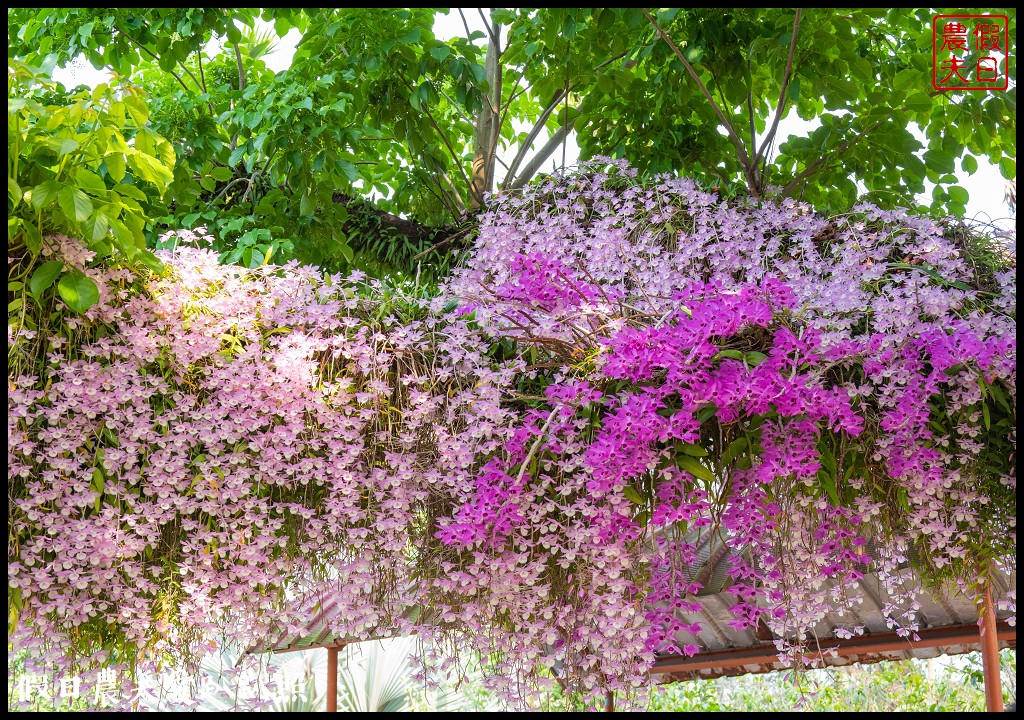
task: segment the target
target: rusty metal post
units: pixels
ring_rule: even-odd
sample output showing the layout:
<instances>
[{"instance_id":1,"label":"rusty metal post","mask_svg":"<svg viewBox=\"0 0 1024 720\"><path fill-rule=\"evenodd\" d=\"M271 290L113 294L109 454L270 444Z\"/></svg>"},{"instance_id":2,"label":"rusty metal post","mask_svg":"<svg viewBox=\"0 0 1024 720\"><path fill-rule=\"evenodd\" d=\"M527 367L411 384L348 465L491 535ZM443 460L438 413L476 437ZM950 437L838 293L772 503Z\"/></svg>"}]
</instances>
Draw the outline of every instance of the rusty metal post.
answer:
<instances>
[{"instance_id":1,"label":"rusty metal post","mask_svg":"<svg viewBox=\"0 0 1024 720\"><path fill-rule=\"evenodd\" d=\"M986 699L986 709L990 712L1002 712L1004 708L1001 685L999 651L997 634L995 609L990 588L986 588L984 601L985 605L982 620L982 649L983 669Z\"/></svg>"},{"instance_id":2,"label":"rusty metal post","mask_svg":"<svg viewBox=\"0 0 1024 720\"><path fill-rule=\"evenodd\" d=\"M337 712L337 692L338 670L338 647L329 647L327 650L327 669L326 712Z\"/></svg>"},{"instance_id":3,"label":"rusty metal post","mask_svg":"<svg viewBox=\"0 0 1024 720\"><path fill-rule=\"evenodd\" d=\"M614 712L614 692L610 690L606 692L606 708L605 708L607 712Z\"/></svg>"}]
</instances>

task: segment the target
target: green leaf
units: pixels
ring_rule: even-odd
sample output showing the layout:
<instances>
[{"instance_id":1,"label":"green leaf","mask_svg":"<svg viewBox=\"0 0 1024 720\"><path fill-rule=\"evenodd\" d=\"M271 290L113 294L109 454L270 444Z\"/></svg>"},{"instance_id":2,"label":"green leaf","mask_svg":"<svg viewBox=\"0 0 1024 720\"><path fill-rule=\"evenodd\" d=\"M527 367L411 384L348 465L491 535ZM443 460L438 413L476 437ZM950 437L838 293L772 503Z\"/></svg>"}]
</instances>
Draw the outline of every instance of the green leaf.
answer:
<instances>
[{"instance_id":1,"label":"green leaf","mask_svg":"<svg viewBox=\"0 0 1024 720\"><path fill-rule=\"evenodd\" d=\"M64 186L60 183L52 180L48 180L32 188L31 193L31 200L33 207L37 210L43 209L53 202L57 198L58 194Z\"/></svg>"},{"instance_id":2,"label":"green leaf","mask_svg":"<svg viewBox=\"0 0 1024 720\"><path fill-rule=\"evenodd\" d=\"M305 192L304 192L300 199L300 206L299 208L300 216L307 216L313 214L315 211L315 199Z\"/></svg>"},{"instance_id":3,"label":"green leaf","mask_svg":"<svg viewBox=\"0 0 1024 720\"><path fill-rule=\"evenodd\" d=\"M358 167L353 163L346 160L339 160L338 167L349 182L354 182L358 177Z\"/></svg>"},{"instance_id":4,"label":"green leaf","mask_svg":"<svg viewBox=\"0 0 1024 720\"><path fill-rule=\"evenodd\" d=\"M695 459L684 455L680 455L675 458L678 466L695 477L710 483L714 483L716 479L713 473L706 467Z\"/></svg>"},{"instance_id":5,"label":"green leaf","mask_svg":"<svg viewBox=\"0 0 1024 720\"><path fill-rule=\"evenodd\" d=\"M965 155L961 162L962 168L968 175L972 175L978 170L978 163L975 157L971 155Z\"/></svg>"},{"instance_id":6,"label":"green leaf","mask_svg":"<svg viewBox=\"0 0 1024 720\"><path fill-rule=\"evenodd\" d=\"M730 443L723 454L721 460L723 465L727 465L741 452L747 447L747 437L740 437Z\"/></svg>"},{"instance_id":7,"label":"green leaf","mask_svg":"<svg viewBox=\"0 0 1024 720\"><path fill-rule=\"evenodd\" d=\"M153 253L148 250L143 250L139 252L137 259L144 265L155 273L162 274L165 269L164 263L156 257Z\"/></svg>"},{"instance_id":8,"label":"green leaf","mask_svg":"<svg viewBox=\"0 0 1024 720\"><path fill-rule=\"evenodd\" d=\"M77 222L82 222L86 220L93 209L92 201L80 190L76 187L66 186L58 192L58 201L66 217Z\"/></svg>"},{"instance_id":9,"label":"green leaf","mask_svg":"<svg viewBox=\"0 0 1024 720\"><path fill-rule=\"evenodd\" d=\"M931 109L933 100L926 92L919 91L909 96L905 102L907 110L920 113L929 111Z\"/></svg>"},{"instance_id":10,"label":"green leaf","mask_svg":"<svg viewBox=\"0 0 1024 720\"><path fill-rule=\"evenodd\" d=\"M907 69L897 73L893 82L893 87L900 92L905 91L919 82L920 76L915 70Z\"/></svg>"},{"instance_id":11,"label":"green leaf","mask_svg":"<svg viewBox=\"0 0 1024 720\"><path fill-rule=\"evenodd\" d=\"M711 417L714 416L718 409L714 403L710 403L704 407L697 413L696 418L699 423L703 423Z\"/></svg>"},{"instance_id":12,"label":"green leaf","mask_svg":"<svg viewBox=\"0 0 1024 720\"><path fill-rule=\"evenodd\" d=\"M929 150L924 153L924 158L926 166L931 169L941 173L954 172L954 162L952 156L939 150Z\"/></svg>"},{"instance_id":13,"label":"green leaf","mask_svg":"<svg viewBox=\"0 0 1024 720\"><path fill-rule=\"evenodd\" d=\"M835 480L833 476L824 470L819 470L816 475L819 482L826 492L833 505L839 505L839 498Z\"/></svg>"},{"instance_id":14,"label":"green leaf","mask_svg":"<svg viewBox=\"0 0 1024 720\"><path fill-rule=\"evenodd\" d=\"M625 21L628 27L635 28L646 21L641 9L635 7L626 9Z\"/></svg>"},{"instance_id":15,"label":"green leaf","mask_svg":"<svg viewBox=\"0 0 1024 720\"><path fill-rule=\"evenodd\" d=\"M125 106L123 102L119 101L115 101L110 104L108 110L108 114L114 127L121 128L125 125Z\"/></svg>"},{"instance_id":16,"label":"green leaf","mask_svg":"<svg viewBox=\"0 0 1024 720\"><path fill-rule=\"evenodd\" d=\"M349 264L353 262L354 254L352 249L349 245L342 243L337 244L337 249Z\"/></svg>"},{"instance_id":17,"label":"green leaf","mask_svg":"<svg viewBox=\"0 0 1024 720\"><path fill-rule=\"evenodd\" d=\"M245 267L252 269L259 267L264 264L264 255L260 250L252 247L248 247L243 250L241 257L241 264Z\"/></svg>"},{"instance_id":18,"label":"green leaf","mask_svg":"<svg viewBox=\"0 0 1024 720\"><path fill-rule=\"evenodd\" d=\"M79 187L95 194L105 194L107 190L106 184L99 175L84 167L80 167L76 172L76 180Z\"/></svg>"},{"instance_id":19,"label":"green leaf","mask_svg":"<svg viewBox=\"0 0 1024 720\"><path fill-rule=\"evenodd\" d=\"M235 150L231 152L228 162L229 166L235 166L241 159L244 155L245 151L245 145L243 144L235 148Z\"/></svg>"},{"instance_id":20,"label":"green leaf","mask_svg":"<svg viewBox=\"0 0 1024 720\"><path fill-rule=\"evenodd\" d=\"M443 61L451 52L451 48L444 45L440 45L435 47L431 48L430 53L435 59L439 61Z\"/></svg>"},{"instance_id":21,"label":"green leaf","mask_svg":"<svg viewBox=\"0 0 1024 720\"><path fill-rule=\"evenodd\" d=\"M832 477L836 477L837 469L836 460L834 455L830 448L825 445L824 442L819 442L818 446L819 456L819 460L822 466Z\"/></svg>"},{"instance_id":22,"label":"green leaf","mask_svg":"<svg viewBox=\"0 0 1024 720\"><path fill-rule=\"evenodd\" d=\"M411 27L403 35L398 38L398 42L404 44L414 44L420 42L421 30L417 27Z\"/></svg>"},{"instance_id":23,"label":"green leaf","mask_svg":"<svg viewBox=\"0 0 1024 720\"><path fill-rule=\"evenodd\" d=\"M683 51L683 55L691 65L698 64L703 57L706 50L702 46L696 45L690 45Z\"/></svg>"},{"instance_id":24,"label":"green leaf","mask_svg":"<svg viewBox=\"0 0 1024 720\"><path fill-rule=\"evenodd\" d=\"M92 477L91 488L95 491L101 494L104 492L105 484L105 479L102 470L98 467L94 469Z\"/></svg>"},{"instance_id":25,"label":"green leaf","mask_svg":"<svg viewBox=\"0 0 1024 720\"><path fill-rule=\"evenodd\" d=\"M951 201L962 205L966 205L969 199L969 194L967 190L961 186L955 185L948 188L948 190Z\"/></svg>"},{"instance_id":26,"label":"green leaf","mask_svg":"<svg viewBox=\"0 0 1024 720\"><path fill-rule=\"evenodd\" d=\"M798 75L791 80L787 90L787 96L791 102L798 102L800 95L800 79Z\"/></svg>"},{"instance_id":27,"label":"green leaf","mask_svg":"<svg viewBox=\"0 0 1024 720\"><path fill-rule=\"evenodd\" d=\"M63 262L54 260L44 263L37 268L28 282L29 292L38 300L44 291L51 287L63 268Z\"/></svg>"},{"instance_id":28,"label":"green leaf","mask_svg":"<svg viewBox=\"0 0 1024 720\"><path fill-rule=\"evenodd\" d=\"M118 184L115 188L118 194L124 197L131 198L140 201L147 201L148 199L147 195L139 188L133 185L125 184Z\"/></svg>"},{"instance_id":29,"label":"green leaf","mask_svg":"<svg viewBox=\"0 0 1024 720\"><path fill-rule=\"evenodd\" d=\"M986 430L991 430L991 419L988 404L983 402L982 405L982 409L983 419Z\"/></svg>"},{"instance_id":30,"label":"green leaf","mask_svg":"<svg viewBox=\"0 0 1024 720\"><path fill-rule=\"evenodd\" d=\"M158 153L157 148L159 142L162 138L153 131L147 127L141 127L135 137L134 144L135 149L148 155L156 157Z\"/></svg>"},{"instance_id":31,"label":"green leaf","mask_svg":"<svg viewBox=\"0 0 1024 720\"><path fill-rule=\"evenodd\" d=\"M42 240L38 227L33 223L26 223L22 226L24 233L24 239L29 252L34 256L38 255L41 249Z\"/></svg>"},{"instance_id":32,"label":"green leaf","mask_svg":"<svg viewBox=\"0 0 1024 720\"><path fill-rule=\"evenodd\" d=\"M163 192L173 179L173 175L170 170L154 157L143 153L132 153L129 157L129 161L136 174L142 179L153 183Z\"/></svg>"},{"instance_id":33,"label":"green leaf","mask_svg":"<svg viewBox=\"0 0 1024 720\"><path fill-rule=\"evenodd\" d=\"M715 359L727 358L731 359L742 360L744 359L744 353L738 350L732 349L727 349L719 352L715 357Z\"/></svg>"},{"instance_id":34,"label":"green leaf","mask_svg":"<svg viewBox=\"0 0 1024 720\"><path fill-rule=\"evenodd\" d=\"M58 158L62 157L73 152L79 147L79 143L75 140L70 138L65 138L57 139L56 138L48 140L47 144L57 152Z\"/></svg>"},{"instance_id":35,"label":"green leaf","mask_svg":"<svg viewBox=\"0 0 1024 720\"><path fill-rule=\"evenodd\" d=\"M679 451L687 455L695 457L705 457L709 454L704 448L697 444L689 443L679 443Z\"/></svg>"},{"instance_id":36,"label":"green leaf","mask_svg":"<svg viewBox=\"0 0 1024 720\"><path fill-rule=\"evenodd\" d=\"M145 102L141 97L128 94L123 99L125 109L132 120L136 127L141 128L145 125L149 117L149 112Z\"/></svg>"},{"instance_id":37,"label":"green leaf","mask_svg":"<svg viewBox=\"0 0 1024 720\"><path fill-rule=\"evenodd\" d=\"M767 358L766 354L756 351L750 351L745 354L745 361L751 366L755 367L762 363Z\"/></svg>"},{"instance_id":38,"label":"green leaf","mask_svg":"<svg viewBox=\"0 0 1024 720\"><path fill-rule=\"evenodd\" d=\"M8 186L9 198L12 203L12 206L15 208L23 201L23 192L21 187L13 178L9 177L8 180Z\"/></svg>"},{"instance_id":39,"label":"green leaf","mask_svg":"<svg viewBox=\"0 0 1024 720\"><path fill-rule=\"evenodd\" d=\"M106 156L104 160L108 174L116 182L120 183L124 178L126 174L126 163L123 153L113 153Z\"/></svg>"},{"instance_id":40,"label":"green leaf","mask_svg":"<svg viewBox=\"0 0 1024 720\"><path fill-rule=\"evenodd\" d=\"M999 405L1005 410L1007 414L1014 414L1009 403L1006 395L998 385L991 385L989 389Z\"/></svg>"},{"instance_id":41,"label":"green leaf","mask_svg":"<svg viewBox=\"0 0 1024 720\"><path fill-rule=\"evenodd\" d=\"M157 147L157 157L169 168L173 168L176 161L176 155L170 142L162 138L161 137Z\"/></svg>"},{"instance_id":42,"label":"green leaf","mask_svg":"<svg viewBox=\"0 0 1024 720\"><path fill-rule=\"evenodd\" d=\"M1005 157L1000 160L999 164L1001 175L1008 180L1013 180L1016 176L1016 165L1015 160L1007 157Z\"/></svg>"},{"instance_id":43,"label":"green leaf","mask_svg":"<svg viewBox=\"0 0 1024 720\"><path fill-rule=\"evenodd\" d=\"M94 282L82 273L76 270L62 276L58 284L58 291L61 297L70 308L76 312L83 313L99 300L99 294L98 289Z\"/></svg>"},{"instance_id":44,"label":"green leaf","mask_svg":"<svg viewBox=\"0 0 1024 720\"><path fill-rule=\"evenodd\" d=\"M646 504L644 499L637 490L630 486L626 486L623 491L624 496L633 503L638 505L642 505Z\"/></svg>"},{"instance_id":45,"label":"green leaf","mask_svg":"<svg viewBox=\"0 0 1024 720\"><path fill-rule=\"evenodd\" d=\"M232 171L226 167L219 166L213 168L210 172L215 179L220 182L225 182L230 180L233 176Z\"/></svg>"},{"instance_id":46,"label":"green leaf","mask_svg":"<svg viewBox=\"0 0 1024 720\"><path fill-rule=\"evenodd\" d=\"M95 211L85 222L83 226L90 241L97 241L107 236L109 226L109 219L102 211Z\"/></svg>"}]
</instances>

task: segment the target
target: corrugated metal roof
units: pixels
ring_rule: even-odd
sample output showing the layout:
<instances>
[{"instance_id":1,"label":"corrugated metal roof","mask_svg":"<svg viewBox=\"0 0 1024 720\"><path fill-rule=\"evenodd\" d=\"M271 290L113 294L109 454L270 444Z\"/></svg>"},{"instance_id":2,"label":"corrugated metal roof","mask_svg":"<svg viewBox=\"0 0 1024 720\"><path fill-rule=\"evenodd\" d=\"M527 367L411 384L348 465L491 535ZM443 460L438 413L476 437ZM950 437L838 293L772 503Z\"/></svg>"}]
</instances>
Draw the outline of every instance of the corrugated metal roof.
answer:
<instances>
[{"instance_id":1,"label":"corrugated metal roof","mask_svg":"<svg viewBox=\"0 0 1024 720\"><path fill-rule=\"evenodd\" d=\"M833 645L832 652L823 664L832 667L911 658L925 659L942 655L952 655L979 650L979 630L976 624L962 626L951 626L921 630L919 640L913 642L892 632L873 634L829 642L822 642L822 646ZM786 667L778 660L774 643L768 643L749 647L703 652L690 658L679 656L659 658L651 673L660 676L662 682L711 678L782 670ZM999 647L1015 647L1016 630L1003 622L995 626Z\"/></svg>"},{"instance_id":2,"label":"corrugated metal roof","mask_svg":"<svg viewBox=\"0 0 1024 720\"><path fill-rule=\"evenodd\" d=\"M690 582L699 582L704 586L694 600L702 606L699 613L676 613L685 624L698 623L702 628L696 636L681 631L676 638L678 645L696 643L705 654L764 646L775 638L764 624L756 628L736 629L728 624L733 617L728 608L735 603L732 595L722 591L728 586L731 563L738 556L729 550L716 535L706 534L697 544L697 561L685 571ZM326 596L309 601L296 614L307 619L299 630L282 634L264 644L249 648L249 652L284 652L344 644L357 638L337 635L330 628L339 626L340 598ZM851 614L856 623L864 627L865 635L888 635L891 630L881 611L889 597L878 577L868 571L862 579L842 590L862 597L864 601L844 618L831 613L815 627L812 634L824 648L836 639L835 628L850 625ZM937 588L916 597L921 606L917 614L922 630L977 624L977 609L969 598ZM914 657L925 658L977 650L977 644L953 643L941 646L914 647L908 640L906 650L824 657L824 664L837 665ZM785 669L781 661L720 668L703 668L698 671L672 674L671 679L707 678ZM380 639L395 636L394 622L372 629L360 639ZM1017 584L1015 572L997 576L995 591L1000 596ZM423 608L413 607L395 614L414 622ZM911 583L916 579L908 564L902 569ZM1010 612L999 611L996 618L1004 620ZM827 580L826 587L836 588L837 580Z\"/></svg>"},{"instance_id":3,"label":"corrugated metal roof","mask_svg":"<svg viewBox=\"0 0 1024 720\"><path fill-rule=\"evenodd\" d=\"M763 623L757 628L738 629L728 624L733 617L728 608L736 602L732 595L722 591L728 585L731 563L738 555L729 551L716 535L710 535L696 542L698 559L687 571L688 580L701 582L704 587L693 600L702 607L699 613L676 613L685 624L698 623L702 629L695 635L683 630L675 638L678 645L695 644L712 653L764 646L774 640L774 635ZM840 642L835 633L836 628L850 626L851 619L864 628L864 636L886 636L893 633L881 610L890 598L877 575L867 572L861 580L840 589L846 593L864 599L842 617L837 613L829 614L812 629L811 635L823 649ZM921 606L917 614L921 630L976 625L978 621L978 611L972 599L944 588L934 587L916 597ZM954 643L939 646L917 647L908 640L905 649L877 653L869 652L823 658L824 664L835 666L915 657L926 658L978 650L977 643ZM673 674L670 679L708 678L785 669L782 661L727 668L709 668L690 673ZM994 577L997 597L1016 586L1016 576L1015 571ZM918 578L908 563L900 569L912 587L924 587L925 583ZM827 579L823 586L827 591L839 588L839 580ZM1008 611L997 611L997 620L1004 620L1012 614ZM866 552L873 554L874 546L869 544Z\"/></svg>"},{"instance_id":4,"label":"corrugated metal roof","mask_svg":"<svg viewBox=\"0 0 1024 720\"><path fill-rule=\"evenodd\" d=\"M271 651L277 653L288 652L321 647L339 646L355 641L376 640L394 637L399 634L394 628L395 623L389 622L367 629L362 637L356 638L350 635L338 635L331 628L346 624L339 621L340 615L345 609L341 606L343 595L324 595L309 599L292 614L305 618L299 629L282 633L264 643L248 647L247 653ZM415 622L422 612L421 607L411 607L394 613L401 620Z\"/></svg>"}]
</instances>

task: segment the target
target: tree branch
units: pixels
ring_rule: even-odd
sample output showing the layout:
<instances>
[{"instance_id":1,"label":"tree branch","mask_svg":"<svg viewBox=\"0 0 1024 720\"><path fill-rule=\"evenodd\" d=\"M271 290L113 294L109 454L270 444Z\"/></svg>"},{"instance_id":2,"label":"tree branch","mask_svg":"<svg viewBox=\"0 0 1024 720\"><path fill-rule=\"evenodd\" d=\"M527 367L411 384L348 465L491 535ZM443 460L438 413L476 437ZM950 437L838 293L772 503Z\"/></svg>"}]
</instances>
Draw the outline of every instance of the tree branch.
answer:
<instances>
[{"instance_id":1,"label":"tree branch","mask_svg":"<svg viewBox=\"0 0 1024 720\"><path fill-rule=\"evenodd\" d=\"M153 59L159 61L159 57L154 53L120 27L121 26L114 25L114 29L147 54ZM172 70L167 70L187 92L192 92L191 91L180 76Z\"/></svg>"},{"instance_id":2,"label":"tree branch","mask_svg":"<svg viewBox=\"0 0 1024 720\"><path fill-rule=\"evenodd\" d=\"M602 69L608 65L616 61L629 54L630 50L626 50L614 56L594 67L594 72Z\"/></svg>"},{"instance_id":3,"label":"tree branch","mask_svg":"<svg viewBox=\"0 0 1024 720\"><path fill-rule=\"evenodd\" d=\"M510 189L514 190L522 188L537 172L543 164L565 139L572 128L572 122L567 122L560 127L530 161L511 185Z\"/></svg>"},{"instance_id":4,"label":"tree branch","mask_svg":"<svg viewBox=\"0 0 1024 720\"><path fill-rule=\"evenodd\" d=\"M568 125L569 93L566 93L563 100L563 120ZM562 139L562 161L561 166L564 172L566 164L566 148L565 139L568 133L564 133ZM565 87L569 87L569 64L567 61L564 65L565 74L563 83ZM571 57L571 38L567 42L566 58Z\"/></svg>"},{"instance_id":5,"label":"tree branch","mask_svg":"<svg viewBox=\"0 0 1024 720\"><path fill-rule=\"evenodd\" d=\"M494 61L494 85L491 89L492 103L495 109L492 122L490 143L488 147L486 187L489 192L494 186L495 167L500 139L500 134L505 115L502 111L501 102L504 89L504 74L501 60L502 52L500 45L500 25L496 22L492 22L496 53ZM513 87L506 111L511 107L511 98L515 88ZM516 79L516 87L521 77Z\"/></svg>"},{"instance_id":6,"label":"tree branch","mask_svg":"<svg viewBox=\"0 0 1024 720\"><path fill-rule=\"evenodd\" d=\"M412 260L418 260L432 252L440 249L469 234L475 228L472 224L448 235L427 249L414 256Z\"/></svg>"},{"instance_id":7,"label":"tree branch","mask_svg":"<svg viewBox=\"0 0 1024 720\"><path fill-rule=\"evenodd\" d=\"M484 62L485 78L489 86L484 96L485 101L476 119L471 177L469 188L471 209L477 209L483 205L484 193L493 189L494 159L497 150L499 111L502 93L502 77L500 57L500 49L496 42L497 33L491 31Z\"/></svg>"},{"instance_id":8,"label":"tree branch","mask_svg":"<svg viewBox=\"0 0 1024 720\"><path fill-rule=\"evenodd\" d=\"M544 109L511 163L507 168L507 173L501 185L501 190L507 190L516 179L515 175L539 134L544 128L549 117L566 95L577 86L573 85L566 88L561 88L557 90L552 100ZM630 51L626 50L595 66L594 71L600 70L627 55Z\"/></svg>"},{"instance_id":9,"label":"tree branch","mask_svg":"<svg viewBox=\"0 0 1024 720\"><path fill-rule=\"evenodd\" d=\"M462 159L457 155L447 137L441 130L434 118L427 104L420 104L426 114L429 121L442 140L452 157L456 165L462 173L468 187L469 179L462 168ZM404 76L399 74L399 78L409 91L412 92L412 86Z\"/></svg>"},{"instance_id":10,"label":"tree branch","mask_svg":"<svg viewBox=\"0 0 1024 720\"><path fill-rule=\"evenodd\" d=\"M525 88L520 89L519 85L524 76L524 71L520 71L516 76L515 82L512 86L508 100L500 105L500 109L503 119L509 110L512 103L516 98L525 93L527 89Z\"/></svg>"},{"instance_id":11,"label":"tree branch","mask_svg":"<svg viewBox=\"0 0 1024 720\"><path fill-rule=\"evenodd\" d=\"M463 23L465 29L467 41L469 41L471 34L466 18L461 8L457 8L458 11Z\"/></svg>"},{"instance_id":12,"label":"tree branch","mask_svg":"<svg viewBox=\"0 0 1024 720\"><path fill-rule=\"evenodd\" d=\"M235 185L243 182L248 183L251 188L253 180L247 176L242 177L239 177L232 180L215 196L208 202L208 207L212 207L216 202L226 194L229 189Z\"/></svg>"},{"instance_id":13,"label":"tree branch","mask_svg":"<svg viewBox=\"0 0 1024 720\"><path fill-rule=\"evenodd\" d=\"M435 172L446 182L455 206L458 212L453 211L452 214L457 217L460 213L464 215L467 209L464 201L456 186L447 173L442 170L435 160Z\"/></svg>"},{"instance_id":14,"label":"tree branch","mask_svg":"<svg viewBox=\"0 0 1024 720\"><path fill-rule=\"evenodd\" d=\"M238 83L240 92L245 90L246 87L244 69L239 46L237 42L233 43L233 44L237 67L239 83Z\"/></svg>"},{"instance_id":15,"label":"tree branch","mask_svg":"<svg viewBox=\"0 0 1024 720\"><path fill-rule=\"evenodd\" d=\"M888 118L883 118L870 127L858 133L841 143L835 150L828 153L827 155L823 154L803 171L793 178L783 189L782 194L786 196L790 195L797 185L808 177L812 175L829 159L833 159L844 152L855 142L872 132L885 123Z\"/></svg>"},{"instance_id":16,"label":"tree branch","mask_svg":"<svg viewBox=\"0 0 1024 720\"><path fill-rule=\"evenodd\" d=\"M484 15L482 8L476 8L483 21L486 30L491 42L493 42L497 50L498 57L503 53L500 47L500 43L497 30L491 28L491 20Z\"/></svg>"},{"instance_id":17,"label":"tree branch","mask_svg":"<svg viewBox=\"0 0 1024 720\"><path fill-rule=\"evenodd\" d=\"M435 88L441 96L445 98L462 119L472 124L474 119L469 115L445 92L443 88Z\"/></svg>"},{"instance_id":18,"label":"tree branch","mask_svg":"<svg viewBox=\"0 0 1024 720\"><path fill-rule=\"evenodd\" d=\"M191 71L186 67L182 61L178 61L178 63L181 67L185 74L187 74L192 80L200 91L204 90L203 86Z\"/></svg>"},{"instance_id":19,"label":"tree branch","mask_svg":"<svg viewBox=\"0 0 1024 720\"><path fill-rule=\"evenodd\" d=\"M354 209L360 207L369 209L380 221L382 225L395 230L401 234L414 241L430 237L435 231L435 229L421 224L412 220L408 220L379 209L371 203L361 198L356 198L345 193L335 192L332 197L333 202L344 205L348 209Z\"/></svg>"},{"instance_id":20,"label":"tree branch","mask_svg":"<svg viewBox=\"0 0 1024 720\"><path fill-rule=\"evenodd\" d=\"M329 67L332 62L340 55L344 55L346 59L350 56L344 45L340 45L338 50L324 63L324 68ZM364 77L360 73L360 78Z\"/></svg>"},{"instance_id":21,"label":"tree branch","mask_svg":"<svg viewBox=\"0 0 1024 720\"><path fill-rule=\"evenodd\" d=\"M198 48L196 51L199 74L203 92L206 93L207 89L205 83L205 78L202 66L202 62L201 53Z\"/></svg>"},{"instance_id":22,"label":"tree branch","mask_svg":"<svg viewBox=\"0 0 1024 720\"><path fill-rule=\"evenodd\" d=\"M553 99L544 109L514 158L509 166L507 174L501 185L501 190L507 190L515 179L515 175L520 165L531 148L538 135L545 126L548 119L569 89L558 89Z\"/></svg>"},{"instance_id":23,"label":"tree branch","mask_svg":"<svg viewBox=\"0 0 1024 720\"><path fill-rule=\"evenodd\" d=\"M431 195L454 217L459 217L460 214L457 208L450 198L450 196L441 185L436 176L444 172L439 170L436 161L434 161L435 173L429 173L418 167L414 174L422 181L418 191L422 197L422 190L424 190ZM432 186L437 185L437 190Z\"/></svg>"},{"instance_id":24,"label":"tree branch","mask_svg":"<svg viewBox=\"0 0 1024 720\"><path fill-rule=\"evenodd\" d=\"M747 64L747 71L748 91L747 100L748 118L750 130L751 148L757 148L756 133L756 126L753 106L752 91L753 81L750 68L751 62L748 51ZM757 159L755 156L754 164L756 173Z\"/></svg>"},{"instance_id":25,"label":"tree branch","mask_svg":"<svg viewBox=\"0 0 1024 720\"><path fill-rule=\"evenodd\" d=\"M641 8L641 10L658 34L666 43L674 53L697 84L702 93L709 102L726 130L737 151L739 161L750 192L755 197L759 197L756 180L753 176L750 160L742 141L736 133L731 123L699 77L692 66L685 58L677 46L646 9Z\"/></svg>"},{"instance_id":26,"label":"tree branch","mask_svg":"<svg viewBox=\"0 0 1024 720\"><path fill-rule=\"evenodd\" d=\"M797 9L795 14L791 41L787 61L780 92L778 103L772 124L754 158L755 169L778 130L785 104L789 84L791 79L799 27L802 15L802 9Z\"/></svg>"},{"instance_id":27,"label":"tree branch","mask_svg":"<svg viewBox=\"0 0 1024 720\"><path fill-rule=\"evenodd\" d=\"M114 25L114 29L148 54L153 59L159 61L159 57L148 48L129 34L118 25ZM201 92L205 92L205 88L182 61L176 61L176 65L180 65L185 74L189 76ZM187 92L189 89L180 77L172 71L168 70L182 86Z\"/></svg>"}]
</instances>

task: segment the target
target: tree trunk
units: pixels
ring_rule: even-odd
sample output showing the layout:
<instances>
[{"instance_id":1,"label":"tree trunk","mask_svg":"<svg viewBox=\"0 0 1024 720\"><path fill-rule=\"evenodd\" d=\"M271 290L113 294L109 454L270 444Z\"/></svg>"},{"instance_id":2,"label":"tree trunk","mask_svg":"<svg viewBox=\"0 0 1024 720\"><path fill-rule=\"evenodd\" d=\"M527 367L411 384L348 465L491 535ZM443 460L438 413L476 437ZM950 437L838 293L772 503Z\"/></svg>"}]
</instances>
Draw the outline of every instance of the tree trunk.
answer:
<instances>
[{"instance_id":1,"label":"tree trunk","mask_svg":"<svg viewBox=\"0 0 1024 720\"><path fill-rule=\"evenodd\" d=\"M476 210L483 205L484 193L490 191L493 185L495 160L497 149L497 142L500 130L498 126L502 95L500 52L498 44L500 29L498 23L491 22L491 27L488 33L489 38L485 59L485 77L488 84L488 89L480 112L476 119L473 160L470 191L471 209Z\"/></svg>"}]
</instances>

